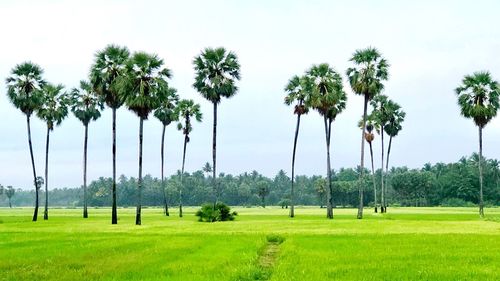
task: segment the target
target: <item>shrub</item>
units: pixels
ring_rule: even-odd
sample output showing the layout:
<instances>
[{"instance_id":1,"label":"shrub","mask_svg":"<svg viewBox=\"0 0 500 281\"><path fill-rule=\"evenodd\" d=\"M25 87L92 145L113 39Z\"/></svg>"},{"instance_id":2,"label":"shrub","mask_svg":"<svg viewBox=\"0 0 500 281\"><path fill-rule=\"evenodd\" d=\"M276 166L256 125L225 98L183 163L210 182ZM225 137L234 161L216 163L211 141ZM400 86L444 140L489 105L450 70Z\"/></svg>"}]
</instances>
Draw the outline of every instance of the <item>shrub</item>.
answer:
<instances>
[{"instance_id":1,"label":"shrub","mask_svg":"<svg viewBox=\"0 0 500 281\"><path fill-rule=\"evenodd\" d=\"M230 207L223 203L217 203L214 210L213 204L205 203L207 204L202 205L201 209L198 210L195 214L199 219L199 221L211 222L220 221L230 221L234 220L234 217L237 216L237 212L231 212Z\"/></svg>"},{"instance_id":2,"label":"shrub","mask_svg":"<svg viewBox=\"0 0 500 281\"><path fill-rule=\"evenodd\" d=\"M441 204L441 206L448 207L473 207L477 205L473 203L466 201L462 199L456 198L448 198L444 200L443 200Z\"/></svg>"},{"instance_id":3,"label":"shrub","mask_svg":"<svg viewBox=\"0 0 500 281\"><path fill-rule=\"evenodd\" d=\"M285 238L279 235L273 234L269 235L267 235L266 240L267 238L267 242L272 243L280 244L284 242Z\"/></svg>"}]
</instances>

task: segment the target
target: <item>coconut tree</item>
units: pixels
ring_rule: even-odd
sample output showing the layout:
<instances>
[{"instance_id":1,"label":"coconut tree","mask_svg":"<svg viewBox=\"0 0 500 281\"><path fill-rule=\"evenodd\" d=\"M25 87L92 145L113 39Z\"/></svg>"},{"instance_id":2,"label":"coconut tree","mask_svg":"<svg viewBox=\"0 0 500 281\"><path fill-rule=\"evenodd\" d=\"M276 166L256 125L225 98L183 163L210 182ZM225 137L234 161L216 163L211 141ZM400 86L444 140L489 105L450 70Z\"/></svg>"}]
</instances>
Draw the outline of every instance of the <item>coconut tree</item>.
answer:
<instances>
[{"instance_id":1,"label":"coconut tree","mask_svg":"<svg viewBox=\"0 0 500 281\"><path fill-rule=\"evenodd\" d=\"M139 144L138 175L136 219L136 225L141 225L141 210L142 206L141 202L142 192L142 168L143 134L143 126L144 120L147 120L150 113L159 107L160 101L162 97L160 93L163 93L168 86L166 79L171 78L171 73L169 69L164 67L164 62L156 55L143 52L135 52L127 62L125 74L118 79L118 86L128 108L136 114L139 118ZM162 88L165 90L160 91Z\"/></svg>"},{"instance_id":2,"label":"coconut tree","mask_svg":"<svg viewBox=\"0 0 500 281\"><path fill-rule=\"evenodd\" d=\"M158 108L154 111L154 115L162 124L161 153L161 186L163 194L164 208L164 215L169 216L168 204L167 202L165 182L164 173L164 144L166 127L172 123L178 120L177 113L175 109L177 103L179 99L178 95L176 94L177 90L171 87L161 87L158 93L160 97L159 104Z\"/></svg>"},{"instance_id":3,"label":"coconut tree","mask_svg":"<svg viewBox=\"0 0 500 281\"><path fill-rule=\"evenodd\" d=\"M37 177L31 138L30 116L41 106L42 101L41 94L38 90L45 84L45 82L42 77L43 71L41 67L31 62L25 62L15 66L11 71L10 77L6 78L7 90L7 95L12 104L22 112L26 116L28 137L28 142L31 159L33 177L33 181L35 188L35 205L33 217L32 221L37 221L39 204L39 189L37 183Z\"/></svg>"},{"instance_id":4,"label":"coconut tree","mask_svg":"<svg viewBox=\"0 0 500 281\"><path fill-rule=\"evenodd\" d=\"M88 218L87 201L87 155L88 133L88 126L91 121L95 121L101 116L101 112L104 108L103 102L100 97L96 94L91 85L88 81L82 80L81 79L79 88L73 88L71 92L70 103L71 110L76 118L81 121L84 126L84 138L83 161L83 218Z\"/></svg>"},{"instance_id":5,"label":"coconut tree","mask_svg":"<svg viewBox=\"0 0 500 281\"><path fill-rule=\"evenodd\" d=\"M359 203L357 217L358 219L362 219L363 215L363 187L362 180L364 176L364 129L366 126L367 112L367 108L369 101L382 91L384 87L383 82L388 79L388 63L375 48L370 47L355 52L350 60L354 65L354 67L348 68L346 72L349 82L354 93L364 97L363 110L363 124L361 132L361 153L360 168Z\"/></svg>"},{"instance_id":6,"label":"coconut tree","mask_svg":"<svg viewBox=\"0 0 500 281\"><path fill-rule=\"evenodd\" d=\"M293 218L294 216L294 194L295 172L295 160L297 143L299 131L301 115L308 113L309 109L307 105L309 102L308 98L309 96L303 85L305 79L298 76L293 76L285 87L285 91L287 94L285 98L285 104L289 106L294 103L294 112L297 116L297 121L294 138L294 142L292 155L291 172L291 185L290 208L290 212L289 216Z\"/></svg>"},{"instance_id":7,"label":"coconut tree","mask_svg":"<svg viewBox=\"0 0 500 281\"><path fill-rule=\"evenodd\" d=\"M471 75L467 75L463 78L462 83L456 90L458 97L458 101L461 111L462 116L473 119L474 123L478 127L479 141L479 159L478 163L479 173L479 181L480 185L479 194L479 215L484 218L483 184L482 155L482 131L491 119L495 117L500 106L499 103L500 88L498 82L493 80L489 72L483 71L485 72L476 72Z\"/></svg>"},{"instance_id":8,"label":"coconut tree","mask_svg":"<svg viewBox=\"0 0 500 281\"><path fill-rule=\"evenodd\" d=\"M311 106L318 111L323 118L324 124L326 142L327 174L328 187L327 198L327 218L333 219L333 200L332 196L333 192L331 172L330 149L330 145L332 124L338 115L345 109L347 96L343 89L341 76L327 64L323 63L318 65L313 65L306 73L305 83L306 89L311 95L310 102Z\"/></svg>"},{"instance_id":9,"label":"coconut tree","mask_svg":"<svg viewBox=\"0 0 500 281\"><path fill-rule=\"evenodd\" d=\"M7 186L6 190L5 188L5 193L8 199L9 207L10 208L12 208L11 199L14 195L15 193L15 189L11 186Z\"/></svg>"},{"instance_id":10,"label":"coconut tree","mask_svg":"<svg viewBox=\"0 0 500 281\"><path fill-rule=\"evenodd\" d=\"M222 98L229 98L235 95L238 89L235 82L240 79L240 66L236 54L220 47L218 48L206 48L200 55L195 57L193 62L195 73L195 81L193 86L202 96L213 104L213 111L214 117L213 122L212 173L213 190L215 199L214 204L214 209L218 199L216 172L216 146L217 124L217 108Z\"/></svg>"},{"instance_id":11,"label":"coconut tree","mask_svg":"<svg viewBox=\"0 0 500 281\"><path fill-rule=\"evenodd\" d=\"M116 187L116 110L121 107L124 101L123 97L120 94L117 86L118 78L124 74L125 70L125 64L129 57L129 51L126 47L122 47L115 45L108 45L105 49L98 51L95 55L95 59L90 71L90 82L94 91L103 99L107 106L112 109L112 156L113 160L112 168L113 172L112 195L112 224L117 224Z\"/></svg>"},{"instance_id":12,"label":"coconut tree","mask_svg":"<svg viewBox=\"0 0 500 281\"><path fill-rule=\"evenodd\" d=\"M202 115L199 104L195 104L193 100L184 100L179 101L176 111L179 117L179 121L177 127L184 135L183 157L182 164L180 179L179 196L179 216L182 217L183 216L182 209L182 199L183 179L185 163L186 150L187 144L190 140L189 135L192 130L192 118L200 123L202 119Z\"/></svg>"},{"instance_id":13,"label":"coconut tree","mask_svg":"<svg viewBox=\"0 0 500 281\"><path fill-rule=\"evenodd\" d=\"M63 120L68 116L68 98L67 94L64 90L64 86L60 84L58 85L47 83L39 90L42 94L42 105L37 109L36 113L39 118L45 122L47 126L46 141L45 166L45 197L44 220L48 220L48 184L49 152L50 132L54 130L54 127L60 125Z\"/></svg>"}]
</instances>

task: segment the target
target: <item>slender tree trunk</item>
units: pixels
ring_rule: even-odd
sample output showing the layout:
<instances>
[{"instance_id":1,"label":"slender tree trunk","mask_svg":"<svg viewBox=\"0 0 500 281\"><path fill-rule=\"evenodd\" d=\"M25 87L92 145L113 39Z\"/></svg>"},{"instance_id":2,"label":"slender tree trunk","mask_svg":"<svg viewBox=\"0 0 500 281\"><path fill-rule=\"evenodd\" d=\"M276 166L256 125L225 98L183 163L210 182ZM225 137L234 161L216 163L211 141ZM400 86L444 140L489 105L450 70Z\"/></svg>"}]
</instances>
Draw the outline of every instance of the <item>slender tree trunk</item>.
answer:
<instances>
[{"instance_id":1,"label":"slender tree trunk","mask_svg":"<svg viewBox=\"0 0 500 281\"><path fill-rule=\"evenodd\" d=\"M482 161L482 128L483 127L479 126L479 164L478 162L479 170L479 180L480 184L479 203L479 214L481 218L484 218L484 210L483 191L483 180Z\"/></svg>"},{"instance_id":2,"label":"slender tree trunk","mask_svg":"<svg viewBox=\"0 0 500 281\"><path fill-rule=\"evenodd\" d=\"M117 215L116 182L116 108L112 108L112 151L113 165L112 170L113 176L112 174L113 179L112 188L112 224L117 224Z\"/></svg>"},{"instance_id":3,"label":"slender tree trunk","mask_svg":"<svg viewBox=\"0 0 500 281\"><path fill-rule=\"evenodd\" d=\"M83 198L83 218L88 218L87 201L87 155L88 135L88 124L85 124L84 146L83 175L83 189L84 193Z\"/></svg>"},{"instance_id":4,"label":"slender tree trunk","mask_svg":"<svg viewBox=\"0 0 500 281\"><path fill-rule=\"evenodd\" d=\"M369 96L365 95L364 101L363 120L361 136L361 153L360 168L359 189L359 201L357 217L358 219L362 219L363 217L363 191L364 167L364 147L365 149L364 142L364 129L366 126L367 113L368 97Z\"/></svg>"},{"instance_id":5,"label":"slender tree trunk","mask_svg":"<svg viewBox=\"0 0 500 281\"><path fill-rule=\"evenodd\" d=\"M291 192L290 209L290 213L289 215L292 219L295 215L294 214L294 191L295 171L294 172L295 163L296 149L299 131L301 113L297 114L297 122L294 139L294 143L292 157L292 166L291 179L292 177L291 186Z\"/></svg>"},{"instance_id":6,"label":"slender tree trunk","mask_svg":"<svg viewBox=\"0 0 500 281\"><path fill-rule=\"evenodd\" d=\"M327 120L326 116L324 117L325 135L326 139L327 161L327 178L328 182L327 201L327 218L329 219L333 219L333 200L332 196L333 192L331 178L331 174L330 153L330 139L331 121Z\"/></svg>"},{"instance_id":7,"label":"slender tree trunk","mask_svg":"<svg viewBox=\"0 0 500 281\"><path fill-rule=\"evenodd\" d=\"M374 192L374 212L376 213L378 212L377 203L377 194L375 176L374 164L373 157L373 153L372 144L373 143L369 142L370 151L371 163L372 173L372 177Z\"/></svg>"},{"instance_id":8,"label":"slender tree trunk","mask_svg":"<svg viewBox=\"0 0 500 281\"><path fill-rule=\"evenodd\" d=\"M32 221L37 221L38 212L39 204L39 189L37 184L37 180L35 164L32 145L31 136L30 120L30 116L28 114L27 117L27 121L28 141L31 159L33 175L34 179L35 191L36 198L35 199L35 206Z\"/></svg>"},{"instance_id":9,"label":"slender tree trunk","mask_svg":"<svg viewBox=\"0 0 500 281\"><path fill-rule=\"evenodd\" d=\"M49 147L49 143L50 129L47 125L46 145L45 165L45 201L44 216L44 220L48 220L48 163Z\"/></svg>"},{"instance_id":10,"label":"slender tree trunk","mask_svg":"<svg viewBox=\"0 0 500 281\"><path fill-rule=\"evenodd\" d=\"M386 195L386 189L388 185L388 177L386 177L385 180L384 189L382 194L384 202L383 205L384 205L383 210L384 214L385 213L387 212ZM392 136L390 136L388 148L387 155L386 165L385 169L386 175L388 175L388 171L390 154L391 150L392 142Z\"/></svg>"},{"instance_id":11,"label":"slender tree trunk","mask_svg":"<svg viewBox=\"0 0 500 281\"><path fill-rule=\"evenodd\" d=\"M161 186L163 193L164 208L164 212L165 216L169 216L169 213L167 199L165 187L164 172L164 143L166 126L164 124L163 126L161 142Z\"/></svg>"},{"instance_id":12,"label":"slender tree trunk","mask_svg":"<svg viewBox=\"0 0 500 281\"><path fill-rule=\"evenodd\" d=\"M183 180L184 170L185 164L186 148L188 140L188 135L185 135L184 145L183 152L183 157L181 173L181 182L179 190L179 216L181 217L183 216L182 207L182 198Z\"/></svg>"},{"instance_id":13,"label":"slender tree trunk","mask_svg":"<svg viewBox=\"0 0 500 281\"><path fill-rule=\"evenodd\" d=\"M141 210L142 204L141 206L142 192L142 166L143 134L143 124L144 118L140 116L139 133L139 166L138 183L137 198L136 219L136 225L141 225Z\"/></svg>"},{"instance_id":14,"label":"slender tree trunk","mask_svg":"<svg viewBox=\"0 0 500 281\"><path fill-rule=\"evenodd\" d=\"M381 156L381 168L382 166L381 173L381 190L384 194L385 192L384 177L384 168L383 170L384 164L384 129L382 125L381 127L381 151L382 149ZM385 196L384 198L384 202L382 203L381 212L384 213L385 213L386 204L385 200Z\"/></svg>"},{"instance_id":15,"label":"slender tree trunk","mask_svg":"<svg viewBox=\"0 0 500 281\"><path fill-rule=\"evenodd\" d=\"M10 208L12 208L11 199L11 197L8 197L9 207Z\"/></svg>"},{"instance_id":16,"label":"slender tree trunk","mask_svg":"<svg viewBox=\"0 0 500 281\"><path fill-rule=\"evenodd\" d=\"M217 103L214 103L213 114L214 114L213 131L213 144L212 148L213 166L213 175L212 182L213 180L214 199L215 197L214 204L214 211L218 200L218 195L219 197L218 191L216 175L216 142L217 122Z\"/></svg>"}]
</instances>

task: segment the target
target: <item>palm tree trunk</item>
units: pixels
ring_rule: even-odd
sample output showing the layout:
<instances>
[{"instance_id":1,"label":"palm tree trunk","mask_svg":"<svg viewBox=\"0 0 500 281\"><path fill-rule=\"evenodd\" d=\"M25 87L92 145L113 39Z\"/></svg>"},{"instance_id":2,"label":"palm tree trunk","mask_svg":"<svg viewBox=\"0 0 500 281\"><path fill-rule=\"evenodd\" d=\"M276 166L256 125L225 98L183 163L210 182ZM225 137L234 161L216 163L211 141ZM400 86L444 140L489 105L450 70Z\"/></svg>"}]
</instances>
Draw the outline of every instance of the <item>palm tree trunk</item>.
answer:
<instances>
[{"instance_id":1,"label":"palm tree trunk","mask_svg":"<svg viewBox=\"0 0 500 281\"><path fill-rule=\"evenodd\" d=\"M85 124L84 147L84 151L83 172L83 193L84 191L83 200L83 218L88 218L87 201L87 155L88 135L88 124Z\"/></svg>"},{"instance_id":2,"label":"palm tree trunk","mask_svg":"<svg viewBox=\"0 0 500 281\"><path fill-rule=\"evenodd\" d=\"M291 192L290 209L290 213L289 215L292 219L294 216L294 186L295 174L294 169L295 161L296 149L298 137L300 122L301 113L297 114L297 122L294 139L293 153L292 156L292 166L291 179L292 177L291 186Z\"/></svg>"},{"instance_id":3,"label":"palm tree trunk","mask_svg":"<svg viewBox=\"0 0 500 281\"><path fill-rule=\"evenodd\" d=\"M48 220L48 163L49 147L49 143L50 129L47 125L46 145L45 165L45 201L44 216L44 220Z\"/></svg>"},{"instance_id":4,"label":"palm tree trunk","mask_svg":"<svg viewBox=\"0 0 500 281\"><path fill-rule=\"evenodd\" d=\"M164 210L164 214L167 216L169 216L168 206L166 193L164 181L164 143L166 126L164 124L163 126L161 142L161 187L163 192Z\"/></svg>"},{"instance_id":5,"label":"palm tree trunk","mask_svg":"<svg viewBox=\"0 0 500 281\"><path fill-rule=\"evenodd\" d=\"M188 135L185 135L184 145L183 152L183 157L181 173L181 182L179 190L179 216L181 217L183 216L182 207L182 198L183 180L184 170L185 164L186 148L188 140Z\"/></svg>"},{"instance_id":6,"label":"palm tree trunk","mask_svg":"<svg viewBox=\"0 0 500 281\"><path fill-rule=\"evenodd\" d=\"M139 135L139 168L138 183L137 198L136 219L136 225L141 225L141 213L142 185L142 161L143 139L143 124L144 118L140 116Z\"/></svg>"},{"instance_id":7,"label":"palm tree trunk","mask_svg":"<svg viewBox=\"0 0 500 281\"><path fill-rule=\"evenodd\" d=\"M382 149L381 156L381 167L383 167L384 167L384 129L382 125L381 128L381 151ZM383 168L381 170L381 190L384 194L385 191L384 178L384 172ZM385 200L384 201L381 208L381 212L384 213L385 213L386 203L385 205ZM385 197L383 198L385 199Z\"/></svg>"},{"instance_id":8,"label":"palm tree trunk","mask_svg":"<svg viewBox=\"0 0 500 281\"><path fill-rule=\"evenodd\" d=\"M369 142L370 151L371 163L372 173L372 177L374 192L374 212L376 213L378 212L377 203L377 194L375 176L374 164L373 157L373 153L372 144L373 143Z\"/></svg>"},{"instance_id":9,"label":"palm tree trunk","mask_svg":"<svg viewBox=\"0 0 500 281\"><path fill-rule=\"evenodd\" d=\"M213 169L212 171L213 175L212 182L213 180L214 199L215 197L214 204L214 211L218 200L218 192L216 176L216 142L217 122L217 103L214 103L213 114L214 114L213 131L213 144L212 149L213 165Z\"/></svg>"},{"instance_id":10,"label":"palm tree trunk","mask_svg":"<svg viewBox=\"0 0 500 281\"><path fill-rule=\"evenodd\" d=\"M116 108L112 108L112 151L113 165L112 170L113 176L112 174L113 179L112 188L112 224L117 224L117 212L116 191Z\"/></svg>"},{"instance_id":11,"label":"palm tree trunk","mask_svg":"<svg viewBox=\"0 0 500 281\"><path fill-rule=\"evenodd\" d=\"M384 189L382 193L383 205L383 213L385 213L387 212L386 195L386 189L388 185L388 179L386 176L385 180ZM392 136L390 136L387 154L387 157L385 171L387 175L388 173L389 161L392 143Z\"/></svg>"},{"instance_id":12,"label":"palm tree trunk","mask_svg":"<svg viewBox=\"0 0 500 281\"><path fill-rule=\"evenodd\" d=\"M480 185L479 204L479 214L482 219L484 216L484 210L483 191L483 180L482 161L482 128L483 127L479 126L479 160L478 164L479 168L479 179Z\"/></svg>"},{"instance_id":13,"label":"palm tree trunk","mask_svg":"<svg viewBox=\"0 0 500 281\"><path fill-rule=\"evenodd\" d=\"M360 168L359 189L359 201L357 217L358 219L362 219L363 217L363 189L364 167L364 129L366 126L367 113L368 97L369 96L365 95L364 101L363 120L361 136L361 153Z\"/></svg>"},{"instance_id":14,"label":"palm tree trunk","mask_svg":"<svg viewBox=\"0 0 500 281\"><path fill-rule=\"evenodd\" d=\"M327 202L327 218L329 219L333 219L333 203L332 192L333 194L331 179L331 174L330 153L330 139L331 121L327 122L327 118L325 115L324 119L325 133L326 140L327 158L327 175L328 181Z\"/></svg>"},{"instance_id":15,"label":"palm tree trunk","mask_svg":"<svg viewBox=\"0 0 500 281\"><path fill-rule=\"evenodd\" d=\"M11 197L8 197L9 207L10 208L12 208L11 199Z\"/></svg>"},{"instance_id":16,"label":"palm tree trunk","mask_svg":"<svg viewBox=\"0 0 500 281\"><path fill-rule=\"evenodd\" d=\"M37 180L35 164L32 145L31 136L30 121L30 117L31 116L27 115L27 121L28 141L31 159L33 175L34 176L35 194L36 195L35 202L34 214L33 215L32 221L37 221L38 212L39 204L39 189L37 184Z\"/></svg>"}]
</instances>

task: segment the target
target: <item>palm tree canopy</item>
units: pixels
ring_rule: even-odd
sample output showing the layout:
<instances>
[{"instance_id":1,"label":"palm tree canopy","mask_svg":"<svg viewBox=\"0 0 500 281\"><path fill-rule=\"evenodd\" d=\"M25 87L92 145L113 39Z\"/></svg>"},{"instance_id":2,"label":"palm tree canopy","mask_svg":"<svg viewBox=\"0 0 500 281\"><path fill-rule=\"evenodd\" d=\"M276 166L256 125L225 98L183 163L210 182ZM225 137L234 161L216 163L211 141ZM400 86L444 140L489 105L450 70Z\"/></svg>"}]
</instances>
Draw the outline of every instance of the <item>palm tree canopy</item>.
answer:
<instances>
[{"instance_id":1,"label":"palm tree canopy","mask_svg":"<svg viewBox=\"0 0 500 281\"><path fill-rule=\"evenodd\" d=\"M178 114L175 109L179 100L179 96L177 94L177 89L170 87L162 87L158 89L159 103L157 108L154 112L154 116L165 126L168 126L170 123L178 120Z\"/></svg>"},{"instance_id":2,"label":"palm tree canopy","mask_svg":"<svg viewBox=\"0 0 500 281\"><path fill-rule=\"evenodd\" d=\"M391 137L395 137L402 129L402 124L406 115L406 114L397 103L392 103L392 105L388 108L390 108L389 112L390 116L389 121L385 124L384 129L385 132Z\"/></svg>"},{"instance_id":3,"label":"palm tree canopy","mask_svg":"<svg viewBox=\"0 0 500 281\"><path fill-rule=\"evenodd\" d=\"M220 47L215 49L211 48L207 48L198 56L193 61L195 73L195 80L193 87L206 99L213 103L220 103L222 97L229 98L236 94L238 89L234 82L240 79L240 66L236 54L226 51L224 48Z\"/></svg>"},{"instance_id":4,"label":"palm tree canopy","mask_svg":"<svg viewBox=\"0 0 500 281\"><path fill-rule=\"evenodd\" d=\"M188 135L192 130L191 118L193 118L200 123L202 119L202 115L199 104L195 104L193 100L188 100L184 99L180 100L177 106L176 111L179 117L179 122L177 126L178 130L182 130L184 135Z\"/></svg>"},{"instance_id":5,"label":"palm tree canopy","mask_svg":"<svg viewBox=\"0 0 500 281\"><path fill-rule=\"evenodd\" d=\"M50 130L54 130L54 125L58 126L67 117L68 113L68 107L69 99L67 93L63 91L64 86L60 84L58 85L54 85L47 82L40 91L42 93L42 97L43 103L37 111L37 116L45 122Z\"/></svg>"},{"instance_id":6,"label":"palm tree canopy","mask_svg":"<svg viewBox=\"0 0 500 281\"><path fill-rule=\"evenodd\" d=\"M42 102L41 94L38 90L42 88L46 82L42 78L43 71L41 67L31 62L25 62L15 66L11 72L11 76L6 78L7 90L7 94L11 102L26 115L30 116L34 111L38 109Z\"/></svg>"},{"instance_id":7,"label":"palm tree canopy","mask_svg":"<svg viewBox=\"0 0 500 281\"><path fill-rule=\"evenodd\" d=\"M462 83L456 90L458 97L458 102L461 109L461 113L464 117L473 119L476 125L482 128L494 117L496 116L499 106L499 100L500 88L498 82L493 80L489 72L477 72L472 75L468 75L463 78Z\"/></svg>"},{"instance_id":8,"label":"palm tree canopy","mask_svg":"<svg viewBox=\"0 0 500 281\"><path fill-rule=\"evenodd\" d=\"M310 105L317 110L322 115L331 120L335 119L337 115L341 113L346 107L347 96L343 88L341 76L326 63L314 65L306 72L304 84L306 86L306 90L310 95Z\"/></svg>"},{"instance_id":9,"label":"palm tree canopy","mask_svg":"<svg viewBox=\"0 0 500 281\"><path fill-rule=\"evenodd\" d=\"M88 125L90 121L94 121L98 119L101 115L101 111L105 108L102 100L95 92L89 82L81 79L79 88L74 88L71 90L70 103L71 110L76 118L80 120L84 125Z\"/></svg>"},{"instance_id":10,"label":"palm tree canopy","mask_svg":"<svg viewBox=\"0 0 500 281\"><path fill-rule=\"evenodd\" d=\"M374 97L370 102L373 109L371 115L372 120L378 128L383 128L390 120L394 111L400 108L400 106L390 100L387 96L379 94Z\"/></svg>"},{"instance_id":11,"label":"palm tree canopy","mask_svg":"<svg viewBox=\"0 0 500 281\"><path fill-rule=\"evenodd\" d=\"M95 92L100 96L101 96L108 106L112 108L118 108L123 104L124 100L119 94L117 83L117 78L123 75L126 69L126 63L129 58L130 52L126 47L122 47L115 45L108 45L104 50L98 51L95 55L95 60L90 71L90 82Z\"/></svg>"},{"instance_id":12,"label":"palm tree canopy","mask_svg":"<svg viewBox=\"0 0 500 281\"><path fill-rule=\"evenodd\" d=\"M285 97L284 101L286 105L290 105L295 102L296 104L294 108L294 114L307 114L310 108L306 105L310 103L309 99L311 97L306 90L305 82L305 78L294 75L288 82L284 89L287 94Z\"/></svg>"},{"instance_id":13,"label":"palm tree canopy","mask_svg":"<svg viewBox=\"0 0 500 281\"><path fill-rule=\"evenodd\" d=\"M362 50L357 50L353 55L350 61L354 63L355 66L347 69L346 73L353 92L357 94L366 96L370 100L384 89L384 86L382 82L388 79L388 69L389 65L388 63L375 48L370 47Z\"/></svg>"},{"instance_id":14,"label":"palm tree canopy","mask_svg":"<svg viewBox=\"0 0 500 281\"><path fill-rule=\"evenodd\" d=\"M150 112L158 107L160 102L160 94L166 90L159 90L168 87L167 79L171 77L171 73L169 69L163 67L164 62L156 55L143 52L135 52L127 62L125 74L118 79L118 86L120 95L124 97L127 107L141 118L147 119Z\"/></svg>"}]
</instances>

